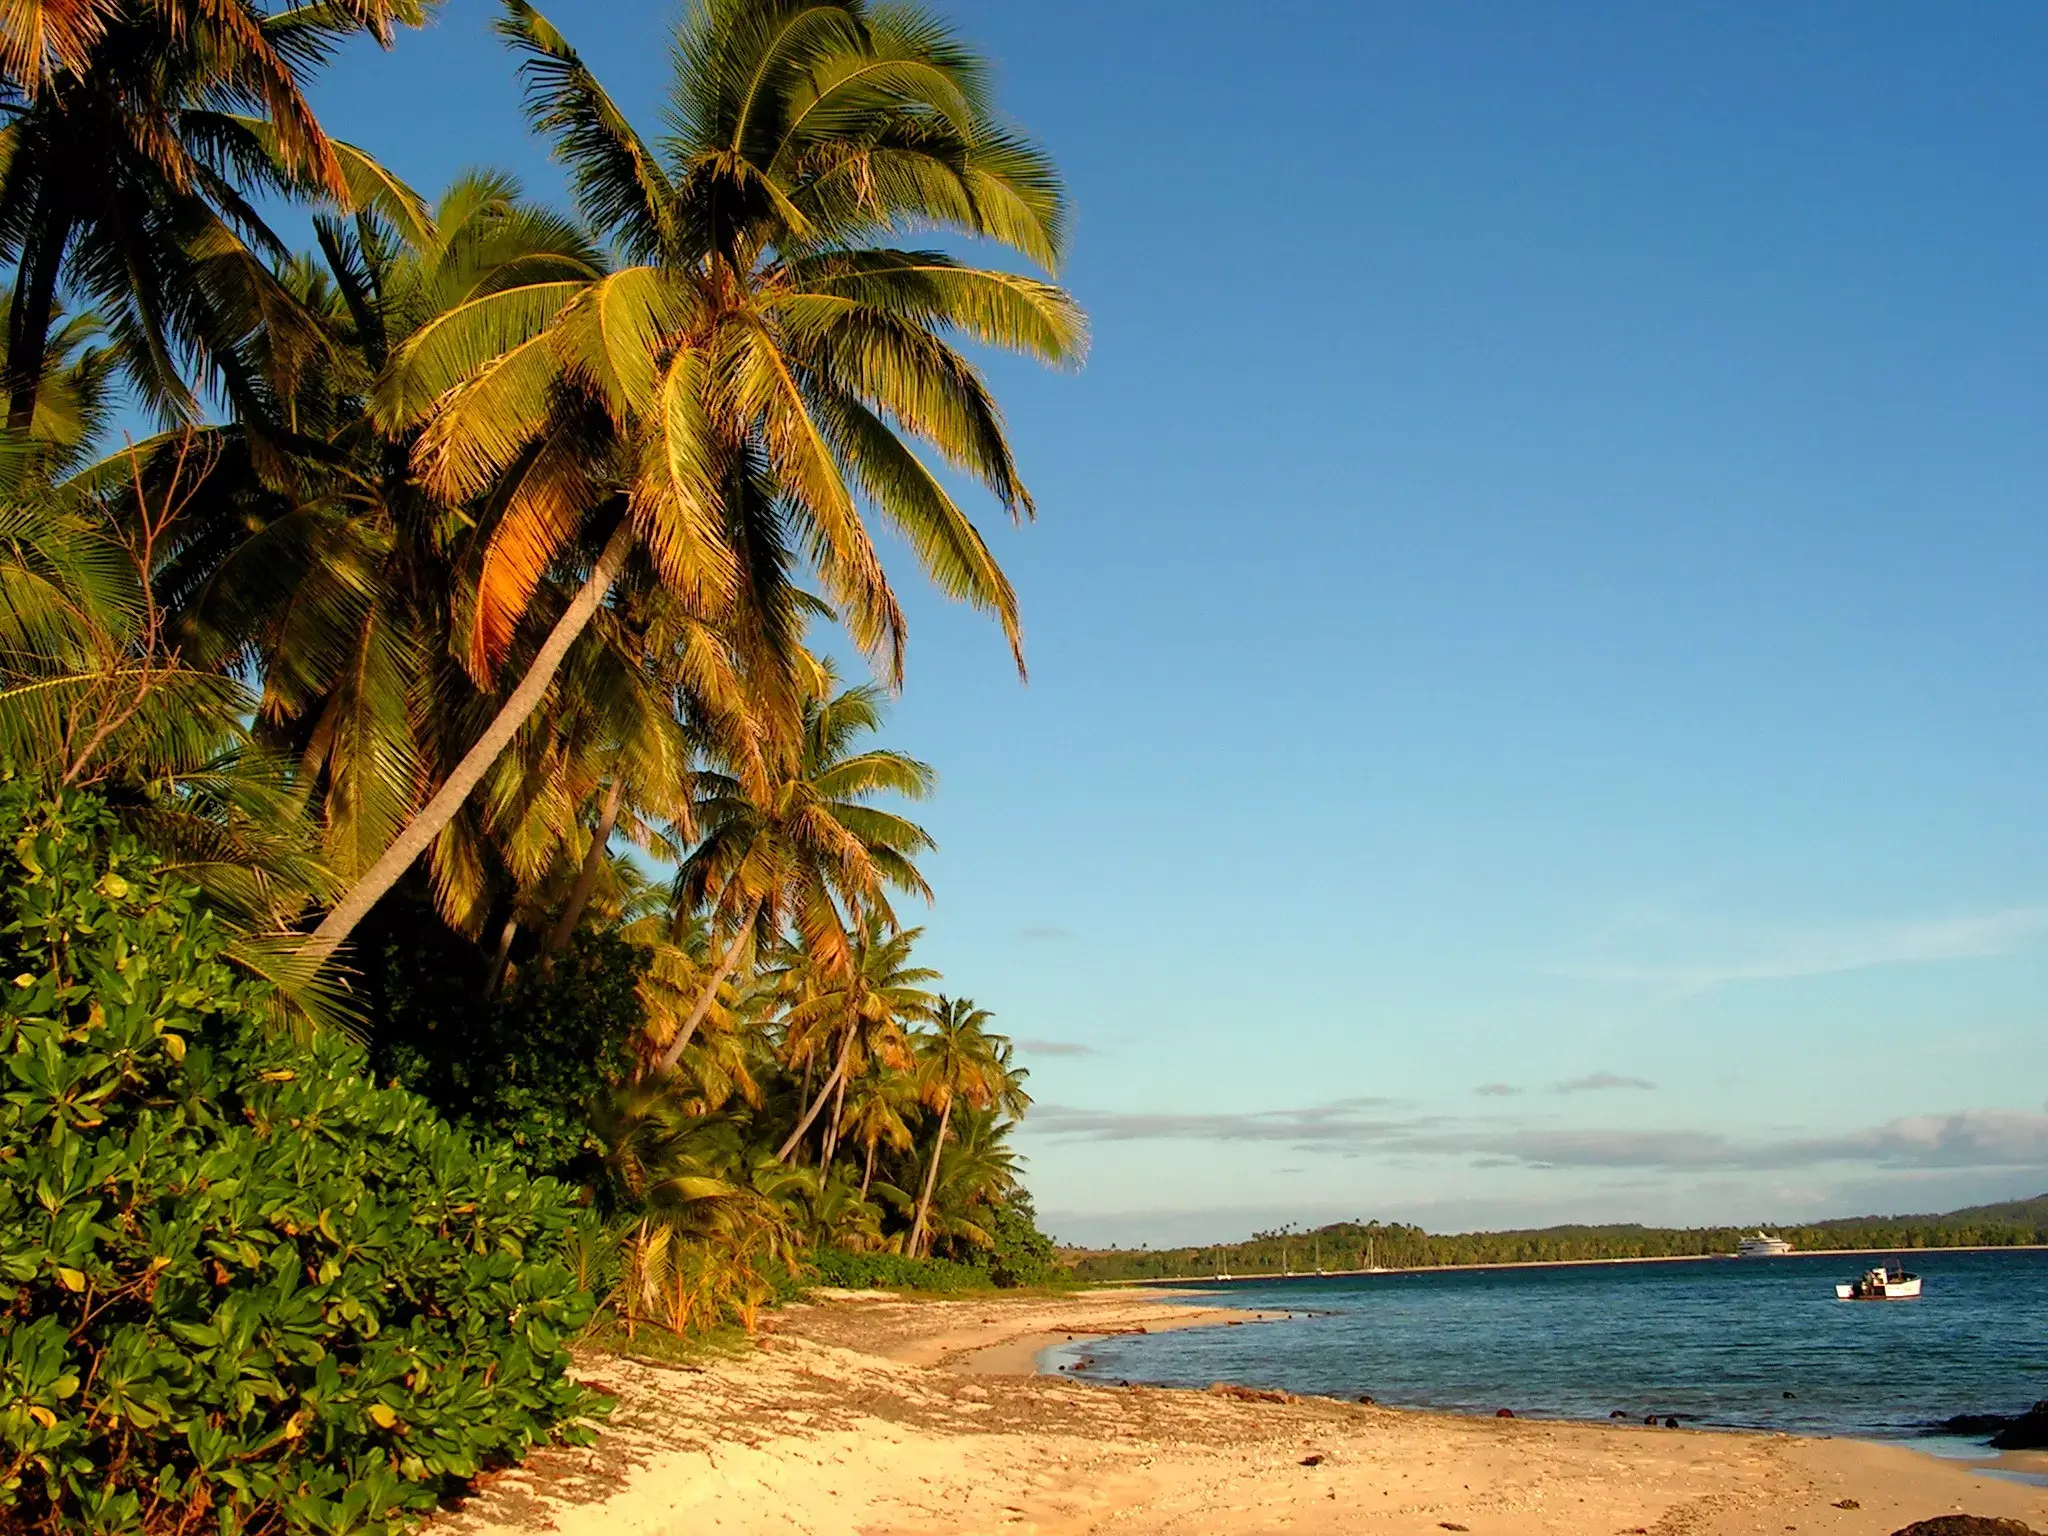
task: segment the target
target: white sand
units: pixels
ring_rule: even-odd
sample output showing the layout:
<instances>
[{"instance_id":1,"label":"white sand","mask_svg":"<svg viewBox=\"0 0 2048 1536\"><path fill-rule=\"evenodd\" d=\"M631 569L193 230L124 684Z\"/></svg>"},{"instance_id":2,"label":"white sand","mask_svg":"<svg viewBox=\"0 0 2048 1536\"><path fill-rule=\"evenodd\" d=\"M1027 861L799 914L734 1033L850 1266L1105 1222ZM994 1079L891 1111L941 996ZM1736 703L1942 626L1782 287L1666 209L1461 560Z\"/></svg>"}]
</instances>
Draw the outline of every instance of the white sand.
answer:
<instances>
[{"instance_id":1,"label":"white sand","mask_svg":"<svg viewBox=\"0 0 2048 1536\"><path fill-rule=\"evenodd\" d=\"M620 1408L594 1448L545 1452L433 1527L434 1536L556 1531L568 1536L919 1536L1214 1533L1434 1533L1447 1529L1518 1536L1644 1532L1657 1536L1759 1536L1790 1531L1880 1536L1919 1518L1961 1510L2048 1525L2048 1492L1894 1445L1400 1412L1325 1399L1248 1401L1198 1392L1102 1388L1026 1373L1037 1352L1074 1334L1242 1321L1245 1315L1118 1292L1070 1298L951 1302L839 1301L780 1314L763 1351L698 1370L671 1370L608 1359L589 1361L588 1375L620 1396Z\"/></svg>"}]
</instances>

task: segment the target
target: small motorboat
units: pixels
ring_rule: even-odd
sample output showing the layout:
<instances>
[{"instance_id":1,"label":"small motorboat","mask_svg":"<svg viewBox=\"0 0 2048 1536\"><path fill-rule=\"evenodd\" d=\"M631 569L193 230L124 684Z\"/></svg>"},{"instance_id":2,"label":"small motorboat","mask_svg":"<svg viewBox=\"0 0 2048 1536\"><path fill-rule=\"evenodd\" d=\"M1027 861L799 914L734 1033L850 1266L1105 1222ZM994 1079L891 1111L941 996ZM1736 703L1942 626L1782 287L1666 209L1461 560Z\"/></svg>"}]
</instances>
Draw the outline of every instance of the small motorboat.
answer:
<instances>
[{"instance_id":1,"label":"small motorboat","mask_svg":"<svg viewBox=\"0 0 2048 1536\"><path fill-rule=\"evenodd\" d=\"M1838 1300L1889 1300L1918 1298L1923 1290L1920 1276L1906 1273L1901 1267L1881 1265L1870 1270L1853 1282L1836 1284L1835 1289Z\"/></svg>"}]
</instances>

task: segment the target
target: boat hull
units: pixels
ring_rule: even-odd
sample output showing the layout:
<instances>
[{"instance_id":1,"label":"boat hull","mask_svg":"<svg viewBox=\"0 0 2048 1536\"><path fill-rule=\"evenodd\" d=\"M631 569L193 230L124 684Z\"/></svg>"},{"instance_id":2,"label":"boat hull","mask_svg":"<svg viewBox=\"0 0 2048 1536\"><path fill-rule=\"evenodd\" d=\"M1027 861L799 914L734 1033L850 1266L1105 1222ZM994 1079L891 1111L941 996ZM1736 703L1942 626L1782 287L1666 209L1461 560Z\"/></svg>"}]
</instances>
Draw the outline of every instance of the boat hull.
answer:
<instances>
[{"instance_id":1,"label":"boat hull","mask_svg":"<svg viewBox=\"0 0 2048 1536\"><path fill-rule=\"evenodd\" d=\"M1899 1281L1886 1283L1880 1287L1838 1283L1835 1288L1838 1299L1849 1300L1894 1300L1919 1298L1922 1284L1920 1277L1913 1276Z\"/></svg>"}]
</instances>

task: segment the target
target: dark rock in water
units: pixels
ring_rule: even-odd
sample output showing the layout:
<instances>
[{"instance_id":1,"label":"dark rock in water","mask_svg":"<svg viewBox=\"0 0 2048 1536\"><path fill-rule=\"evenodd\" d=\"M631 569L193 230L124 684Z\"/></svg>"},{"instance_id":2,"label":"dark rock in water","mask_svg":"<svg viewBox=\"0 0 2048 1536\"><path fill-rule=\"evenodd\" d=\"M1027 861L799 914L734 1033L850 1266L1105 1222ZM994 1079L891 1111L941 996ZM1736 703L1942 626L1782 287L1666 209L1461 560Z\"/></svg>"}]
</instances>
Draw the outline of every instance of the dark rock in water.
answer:
<instances>
[{"instance_id":1,"label":"dark rock in water","mask_svg":"<svg viewBox=\"0 0 2048 1536\"><path fill-rule=\"evenodd\" d=\"M1356 1401L1360 1404L1365 1405L1374 1405L1375 1399L1370 1395L1366 1394L1362 1394L1357 1397Z\"/></svg>"},{"instance_id":2,"label":"dark rock in water","mask_svg":"<svg viewBox=\"0 0 2048 1536\"><path fill-rule=\"evenodd\" d=\"M1781 1397L1786 1400L1792 1400L1796 1399L1796 1394L1788 1390L1782 1392Z\"/></svg>"},{"instance_id":3,"label":"dark rock in water","mask_svg":"<svg viewBox=\"0 0 2048 1536\"><path fill-rule=\"evenodd\" d=\"M1971 1436L1986 1436L1996 1433L2014 1422L2009 1416L1992 1414L1962 1414L1947 1419L1933 1426L1938 1430L1949 1434Z\"/></svg>"},{"instance_id":4,"label":"dark rock in water","mask_svg":"<svg viewBox=\"0 0 2048 1536\"><path fill-rule=\"evenodd\" d=\"M1895 1532L1891 1536L2040 1536L2032 1528L2018 1521L1969 1515L1945 1515L1914 1523Z\"/></svg>"},{"instance_id":5,"label":"dark rock in water","mask_svg":"<svg viewBox=\"0 0 2048 1536\"><path fill-rule=\"evenodd\" d=\"M1515 1414L1513 1410L1506 1408L1497 1409L1496 1418L1514 1418Z\"/></svg>"},{"instance_id":6,"label":"dark rock in water","mask_svg":"<svg viewBox=\"0 0 2048 1536\"><path fill-rule=\"evenodd\" d=\"M1664 1421L1664 1427L1675 1429L1680 1427L1680 1420L1675 1416L1667 1416Z\"/></svg>"},{"instance_id":7,"label":"dark rock in water","mask_svg":"<svg viewBox=\"0 0 2048 1536\"><path fill-rule=\"evenodd\" d=\"M1610 1412L1610 1419L1620 1420L1628 1417L1626 1411L1617 1409Z\"/></svg>"},{"instance_id":8,"label":"dark rock in water","mask_svg":"<svg viewBox=\"0 0 2048 1536\"><path fill-rule=\"evenodd\" d=\"M2024 1414L2001 1429L1991 1437L1989 1444L1996 1449L2048 1449L2048 1401L2038 1401Z\"/></svg>"},{"instance_id":9,"label":"dark rock in water","mask_svg":"<svg viewBox=\"0 0 2048 1536\"><path fill-rule=\"evenodd\" d=\"M1658 1415L1653 1414L1645 1416L1644 1425L1651 1427L1656 1427L1659 1423Z\"/></svg>"}]
</instances>

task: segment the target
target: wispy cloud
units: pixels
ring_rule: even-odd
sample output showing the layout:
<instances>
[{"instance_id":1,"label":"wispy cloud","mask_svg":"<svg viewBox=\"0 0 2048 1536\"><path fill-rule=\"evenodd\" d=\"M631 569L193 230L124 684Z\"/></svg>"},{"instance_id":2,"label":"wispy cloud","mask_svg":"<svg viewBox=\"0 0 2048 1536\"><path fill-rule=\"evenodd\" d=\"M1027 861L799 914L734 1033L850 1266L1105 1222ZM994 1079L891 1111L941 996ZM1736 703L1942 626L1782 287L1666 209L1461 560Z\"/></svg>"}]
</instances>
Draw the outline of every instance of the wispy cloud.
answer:
<instances>
[{"instance_id":1,"label":"wispy cloud","mask_svg":"<svg viewBox=\"0 0 2048 1536\"><path fill-rule=\"evenodd\" d=\"M1671 961L1596 963L1555 967L1556 974L1594 981L1653 984L1691 994L1733 984L1818 977L1893 966L1920 965L1989 958L2014 953L2048 941L2048 906L2030 905L1983 913L1798 929L1723 943L1719 952Z\"/></svg>"},{"instance_id":2,"label":"wispy cloud","mask_svg":"<svg viewBox=\"0 0 2048 1536\"><path fill-rule=\"evenodd\" d=\"M1521 1096L1523 1089L1506 1083L1494 1082L1480 1085L1473 1090L1476 1095L1490 1097L1508 1097Z\"/></svg>"},{"instance_id":3,"label":"wispy cloud","mask_svg":"<svg viewBox=\"0 0 2048 1536\"><path fill-rule=\"evenodd\" d=\"M1681 1170L1783 1170L1836 1162L1890 1168L2048 1168L2048 1114L1996 1109L1973 1109L1944 1114L1905 1117L1847 1135L1743 1142L1715 1133L1693 1131L1525 1130L1482 1138L1493 1152L1532 1166ZM1438 1143L1443 1151L1466 1150L1463 1142Z\"/></svg>"},{"instance_id":4,"label":"wispy cloud","mask_svg":"<svg viewBox=\"0 0 2048 1536\"><path fill-rule=\"evenodd\" d=\"M1015 1042L1018 1048L1028 1054L1059 1057L1076 1057L1096 1054L1096 1047L1081 1042L1041 1039L1020 1039Z\"/></svg>"},{"instance_id":5,"label":"wispy cloud","mask_svg":"<svg viewBox=\"0 0 2048 1536\"><path fill-rule=\"evenodd\" d=\"M1561 1081L1552 1085L1551 1092L1561 1094L1616 1090L1654 1091L1657 1085L1650 1080L1637 1076L1619 1075L1606 1072L1596 1072L1578 1078Z\"/></svg>"},{"instance_id":6,"label":"wispy cloud","mask_svg":"<svg viewBox=\"0 0 2048 1536\"><path fill-rule=\"evenodd\" d=\"M1016 938L1027 942L1046 943L1068 942L1076 939L1078 935L1067 928L1050 924L1026 925L1016 931Z\"/></svg>"},{"instance_id":7,"label":"wispy cloud","mask_svg":"<svg viewBox=\"0 0 2048 1536\"><path fill-rule=\"evenodd\" d=\"M1096 1110L1042 1103L1033 1107L1028 1124L1040 1134L1094 1141L1196 1141L1229 1142L1267 1141L1302 1146L1362 1144L1410 1133L1418 1126L1436 1123L1430 1120L1361 1118L1361 1110L1391 1107L1395 1100L1352 1098L1314 1107L1265 1112L1185 1114Z\"/></svg>"},{"instance_id":8,"label":"wispy cloud","mask_svg":"<svg viewBox=\"0 0 2048 1536\"><path fill-rule=\"evenodd\" d=\"M1879 1169L2048 1169L2048 1113L1993 1108L1904 1117L1842 1135L1746 1140L1696 1129L1567 1129L1385 1113L1396 1101L1350 1098L1307 1108L1240 1113L1187 1114L1123 1112L1041 1104L1028 1122L1035 1135L1090 1141L1268 1142L1337 1156L1388 1155L1439 1157L1498 1166L1658 1171L1780 1171L1836 1164Z\"/></svg>"}]
</instances>

